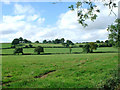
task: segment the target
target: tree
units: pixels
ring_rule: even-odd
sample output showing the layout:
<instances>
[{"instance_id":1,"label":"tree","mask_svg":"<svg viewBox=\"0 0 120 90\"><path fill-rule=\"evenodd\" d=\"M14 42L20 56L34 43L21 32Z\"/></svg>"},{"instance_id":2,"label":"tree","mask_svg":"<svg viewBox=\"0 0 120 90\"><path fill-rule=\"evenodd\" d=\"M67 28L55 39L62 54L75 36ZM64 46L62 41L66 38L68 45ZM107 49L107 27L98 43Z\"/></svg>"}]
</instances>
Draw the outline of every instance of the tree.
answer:
<instances>
[{"instance_id":1,"label":"tree","mask_svg":"<svg viewBox=\"0 0 120 90\"><path fill-rule=\"evenodd\" d=\"M110 42L108 40L104 40L106 41L104 42L108 44Z\"/></svg>"},{"instance_id":2,"label":"tree","mask_svg":"<svg viewBox=\"0 0 120 90\"><path fill-rule=\"evenodd\" d=\"M101 43L104 43L104 41L101 41Z\"/></svg>"},{"instance_id":3,"label":"tree","mask_svg":"<svg viewBox=\"0 0 120 90\"><path fill-rule=\"evenodd\" d=\"M68 40L65 42L69 45L73 45L73 42L69 40Z\"/></svg>"},{"instance_id":4,"label":"tree","mask_svg":"<svg viewBox=\"0 0 120 90\"><path fill-rule=\"evenodd\" d=\"M95 50L97 49L97 44L93 43L95 42L92 42L88 43L90 46L90 53L94 52L92 51Z\"/></svg>"},{"instance_id":5,"label":"tree","mask_svg":"<svg viewBox=\"0 0 120 90\"><path fill-rule=\"evenodd\" d=\"M23 48L16 48L15 47L14 54L18 53L18 56L20 52L21 53L23 54Z\"/></svg>"},{"instance_id":6,"label":"tree","mask_svg":"<svg viewBox=\"0 0 120 90\"><path fill-rule=\"evenodd\" d=\"M72 49L73 48L69 47L70 55L72 53Z\"/></svg>"},{"instance_id":7,"label":"tree","mask_svg":"<svg viewBox=\"0 0 120 90\"><path fill-rule=\"evenodd\" d=\"M43 43L47 43L47 40L43 40Z\"/></svg>"},{"instance_id":8,"label":"tree","mask_svg":"<svg viewBox=\"0 0 120 90\"><path fill-rule=\"evenodd\" d=\"M100 43L100 41L98 40L96 40L96 43Z\"/></svg>"},{"instance_id":9,"label":"tree","mask_svg":"<svg viewBox=\"0 0 120 90\"><path fill-rule=\"evenodd\" d=\"M34 46L30 44L29 43L29 47L32 48Z\"/></svg>"},{"instance_id":10,"label":"tree","mask_svg":"<svg viewBox=\"0 0 120 90\"><path fill-rule=\"evenodd\" d=\"M97 44L93 43L95 42L89 42L91 43L87 43L87 44L83 46L83 52L86 53L92 53L94 49L95 51L97 48Z\"/></svg>"},{"instance_id":11,"label":"tree","mask_svg":"<svg viewBox=\"0 0 120 90\"><path fill-rule=\"evenodd\" d=\"M84 27L88 26L87 22L86 24L85 21L89 19L89 20L93 21L96 20L97 16L96 12L97 13L100 13L100 11L92 0L86 1L88 0L80 0L82 1L78 1L76 4L77 12L77 16L79 17L78 22ZM108 6L110 10L110 15L112 12L115 16L117 15L113 12L113 8L117 7L116 3L112 2L112 0L110 0L106 3L104 3L104 6ZM72 5L68 7L72 10L74 10L74 7L76 6ZM84 5L89 7L87 9L83 7L85 6Z\"/></svg>"},{"instance_id":12,"label":"tree","mask_svg":"<svg viewBox=\"0 0 120 90\"><path fill-rule=\"evenodd\" d=\"M52 43L51 39L50 41L49 39L48 43Z\"/></svg>"},{"instance_id":13,"label":"tree","mask_svg":"<svg viewBox=\"0 0 120 90\"><path fill-rule=\"evenodd\" d=\"M26 39L23 40L24 43L28 43L28 40Z\"/></svg>"},{"instance_id":14,"label":"tree","mask_svg":"<svg viewBox=\"0 0 120 90\"><path fill-rule=\"evenodd\" d=\"M55 39L55 44L58 44L62 41L60 39Z\"/></svg>"},{"instance_id":15,"label":"tree","mask_svg":"<svg viewBox=\"0 0 120 90\"><path fill-rule=\"evenodd\" d=\"M83 46L83 52L85 53L89 53L90 51L90 45L86 44Z\"/></svg>"},{"instance_id":16,"label":"tree","mask_svg":"<svg viewBox=\"0 0 120 90\"><path fill-rule=\"evenodd\" d=\"M35 43L39 43L39 41L35 41Z\"/></svg>"},{"instance_id":17,"label":"tree","mask_svg":"<svg viewBox=\"0 0 120 90\"><path fill-rule=\"evenodd\" d=\"M19 44L19 39L15 38L17 39L15 39L12 41L12 45L14 45L14 46L18 44Z\"/></svg>"},{"instance_id":18,"label":"tree","mask_svg":"<svg viewBox=\"0 0 120 90\"><path fill-rule=\"evenodd\" d=\"M120 47L120 29L119 31L120 27L120 19L116 19L114 24L113 25L109 25L107 30L110 32L109 37L110 42L113 46Z\"/></svg>"},{"instance_id":19,"label":"tree","mask_svg":"<svg viewBox=\"0 0 120 90\"><path fill-rule=\"evenodd\" d=\"M63 38L61 38L61 43L64 43L65 39Z\"/></svg>"},{"instance_id":20,"label":"tree","mask_svg":"<svg viewBox=\"0 0 120 90\"><path fill-rule=\"evenodd\" d=\"M21 36L19 39L20 43L22 43L23 39Z\"/></svg>"},{"instance_id":21,"label":"tree","mask_svg":"<svg viewBox=\"0 0 120 90\"><path fill-rule=\"evenodd\" d=\"M37 52L37 54L40 54L40 52L44 52L44 48L40 46L36 47L34 50L34 52Z\"/></svg>"}]
</instances>

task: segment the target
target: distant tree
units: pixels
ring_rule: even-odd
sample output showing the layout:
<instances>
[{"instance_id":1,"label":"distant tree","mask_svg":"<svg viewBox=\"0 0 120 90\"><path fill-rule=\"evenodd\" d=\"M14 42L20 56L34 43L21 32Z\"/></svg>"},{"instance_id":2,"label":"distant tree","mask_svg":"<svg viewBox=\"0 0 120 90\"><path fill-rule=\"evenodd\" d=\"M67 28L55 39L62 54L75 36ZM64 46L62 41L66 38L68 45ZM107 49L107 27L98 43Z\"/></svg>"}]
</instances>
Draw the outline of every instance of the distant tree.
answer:
<instances>
[{"instance_id":1,"label":"distant tree","mask_svg":"<svg viewBox=\"0 0 120 90\"><path fill-rule=\"evenodd\" d=\"M17 39L15 39L12 41L12 45L14 45L14 46L18 44L19 44L19 39L15 38Z\"/></svg>"},{"instance_id":2,"label":"distant tree","mask_svg":"<svg viewBox=\"0 0 120 90\"><path fill-rule=\"evenodd\" d=\"M79 45L79 47L83 47L83 45Z\"/></svg>"},{"instance_id":3,"label":"distant tree","mask_svg":"<svg viewBox=\"0 0 120 90\"><path fill-rule=\"evenodd\" d=\"M33 47L30 43L29 46L31 49Z\"/></svg>"},{"instance_id":4,"label":"distant tree","mask_svg":"<svg viewBox=\"0 0 120 90\"><path fill-rule=\"evenodd\" d=\"M69 45L70 44L65 43L65 47L67 47L68 49Z\"/></svg>"},{"instance_id":5,"label":"distant tree","mask_svg":"<svg viewBox=\"0 0 120 90\"><path fill-rule=\"evenodd\" d=\"M65 39L63 38L61 38L61 43L64 43Z\"/></svg>"},{"instance_id":6,"label":"distant tree","mask_svg":"<svg viewBox=\"0 0 120 90\"><path fill-rule=\"evenodd\" d=\"M83 52L86 53L92 53L94 49L95 51L97 48L97 44L93 43L95 42L89 42L91 43L87 43L87 44L83 46Z\"/></svg>"},{"instance_id":7,"label":"distant tree","mask_svg":"<svg viewBox=\"0 0 120 90\"><path fill-rule=\"evenodd\" d=\"M90 45L86 44L84 45L83 46L83 52L85 53L89 53L90 51Z\"/></svg>"},{"instance_id":8,"label":"distant tree","mask_svg":"<svg viewBox=\"0 0 120 90\"><path fill-rule=\"evenodd\" d=\"M39 41L35 41L35 43L39 43Z\"/></svg>"},{"instance_id":9,"label":"distant tree","mask_svg":"<svg viewBox=\"0 0 120 90\"><path fill-rule=\"evenodd\" d=\"M104 43L102 40L101 43Z\"/></svg>"},{"instance_id":10,"label":"distant tree","mask_svg":"<svg viewBox=\"0 0 120 90\"><path fill-rule=\"evenodd\" d=\"M24 43L28 43L28 40L26 39L23 40Z\"/></svg>"},{"instance_id":11,"label":"distant tree","mask_svg":"<svg viewBox=\"0 0 120 90\"><path fill-rule=\"evenodd\" d=\"M104 40L106 41L104 42L108 44L110 42L108 40Z\"/></svg>"},{"instance_id":12,"label":"distant tree","mask_svg":"<svg viewBox=\"0 0 120 90\"><path fill-rule=\"evenodd\" d=\"M52 43L55 44L55 40L52 40Z\"/></svg>"},{"instance_id":13,"label":"distant tree","mask_svg":"<svg viewBox=\"0 0 120 90\"><path fill-rule=\"evenodd\" d=\"M50 41L49 39L48 43L52 43L51 39Z\"/></svg>"},{"instance_id":14,"label":"distant tree","mask_svg":"<svg viewBox=\"0 0 120 90\"><path fill-rule=\"evenodd\" d=\"M15 47L14 54L18 53L18 56L20 52L21 53L23 54L23 48L16 48Z\"/></svg>"},{"instance_id":15,"label":"distant tree","mask_svg":"<svg viewBox=\"0 0 120 90\"><path fill-rule=\"evenodd\" d=\"M90 47L90 52L92 53L94 49L95 51L97 48L97 44L93 43L95 42L91 42L89 43Z\"/></svg>"},{"instance_id":16,"label":"distant tree","mask_svg":"<svg viewBox=\"0 0 120 90\"><path fill-rule=\"evenodd\" d=\"M100 43L100 41L98 40L96 40L96 43Z\"/></svg>"},{"instance_id":17,"label":"distant tree","mask_svg":"<svg viewBox=\"0 0 120 90\"><path fill-rule=\"evenodd\" d=\"M36 47L34 50L34 52L37 52L37 54L40 54L40 52L44 52L44 48L40 46Z\"/></svg>"},{"instance_id":18,"label":"distant tree","mask_svg":"<svg viewBox=\"0 0 120 90\"><path fill-rule=\"evenodd\" d=\"M21 36L19 39L20 43L22 43L23 39Z\"/></svg>"},{"instance_id":19,"label":"distant tree","mask_svg":"<svg viewBox=\"0 0 120 90\"><path fill-rule=\"evenodd\" d=\"M27 45L25 45L25 48L29 48L29 46Z\"/></svg>"},{"instance_id":20,"label":"distant tree","mask_svg":"<svg viewBox=\"0 0 120 90\"><path fill-rule=\"evenodd\" d=\"M65 43L63 43L61 44L65 47L66 46Z\"/></svg>"},{"instance_id":21,"label":"distant tree","mask_svg":"<svg viewBox=\"0 0 120 90\"><path fill-rule=\"evenodd\" d=\"M43 43L47 43L47 40L43 40Z\"/></svg>"},{"instance_id":22,"label":"distant tree","mask_svg":"<svg viewBox=\"0 0 120 90\"><path fill-rule=\"evenodd\" d=\"M61 43L61 40L59 39L55 39L55 44L57 44Z\"/></svg>"},{"instance_id":23,"label":"distant tree","mask_svg":"<svg viewBox=\"0 0 120 90\"><path fill-rule=\"evenodd\" d=\"M72 45L74 43L72 41L68 40L65 42L69 45Z\"/></svg>"},{"instance_id":24,"label":"distant tree","mask_svg":"<svg viewBox=\"0 0 120 90\"><path fill-rule=\"evenodd\" d=\"M27 42L28 43L32 43L29 39Z\"/></svg>"},{"instance_id":25,"label":"distant tree","mask_svg":"<svg viewBox=\"0 0 120 90\"><path fill-rule=\"evenodd\" d=\"M69 47L70 55L72 53L72 49L73 48Z\"/></svg>"}]
</instances>

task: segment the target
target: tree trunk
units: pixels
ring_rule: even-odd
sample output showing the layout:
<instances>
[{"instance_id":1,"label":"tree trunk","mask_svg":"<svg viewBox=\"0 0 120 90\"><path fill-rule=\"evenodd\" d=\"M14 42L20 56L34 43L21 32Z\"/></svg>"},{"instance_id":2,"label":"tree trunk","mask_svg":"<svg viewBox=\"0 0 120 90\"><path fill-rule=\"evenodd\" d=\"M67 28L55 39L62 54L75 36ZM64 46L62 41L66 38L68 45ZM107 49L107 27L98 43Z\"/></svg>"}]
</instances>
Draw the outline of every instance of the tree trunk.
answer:
<instances>
[{"instance_id":1,"label":"tree trunk","mask_svg":"<svg viewBox=\"0 0 120 90\"><path fill-rule=\"evenodd\" d=\"M38 52L38 55L40 55L40 52Z\"/></svg>"},{"instance_id":2,"label":"tree trunk","mask_svg":"<svg viewBox=\"0 0 120 90\"><path fill-rule=\"evenodd\" d=\"M93 49L91 49L90 53L93 53Z\"/></svg>"}]
</instances>

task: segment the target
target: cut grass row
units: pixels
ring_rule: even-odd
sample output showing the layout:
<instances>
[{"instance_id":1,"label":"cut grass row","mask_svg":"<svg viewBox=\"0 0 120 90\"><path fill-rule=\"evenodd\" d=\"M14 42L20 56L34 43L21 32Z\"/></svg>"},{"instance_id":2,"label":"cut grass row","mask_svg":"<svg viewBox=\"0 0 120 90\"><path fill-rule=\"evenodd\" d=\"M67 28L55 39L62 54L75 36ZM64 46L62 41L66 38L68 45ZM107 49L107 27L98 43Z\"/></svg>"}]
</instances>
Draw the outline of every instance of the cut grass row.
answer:
<instances>
[{"instance_id":1,"label":"cut grass row","mask_svg":"<svg viewBox=\"0 0 120 90\"><path fill-rule=\"evenodd\" d=\"M106 81L112 78L115 78L111 75L114 74L113 71L117 70L118 58L118 54L116 53L100 53L94 54L96 53L92 54L74 54L50 55L43 55L21 56L22 55L18 56L2 56L2 73L3 85L4 83L3 88L97 88L95 87L99 88L106 84ZM52 70L56 70L56 71L49 74L46 77L42 78L35 78L35 76L43 75Z\"/></svg>"}]
</instances>

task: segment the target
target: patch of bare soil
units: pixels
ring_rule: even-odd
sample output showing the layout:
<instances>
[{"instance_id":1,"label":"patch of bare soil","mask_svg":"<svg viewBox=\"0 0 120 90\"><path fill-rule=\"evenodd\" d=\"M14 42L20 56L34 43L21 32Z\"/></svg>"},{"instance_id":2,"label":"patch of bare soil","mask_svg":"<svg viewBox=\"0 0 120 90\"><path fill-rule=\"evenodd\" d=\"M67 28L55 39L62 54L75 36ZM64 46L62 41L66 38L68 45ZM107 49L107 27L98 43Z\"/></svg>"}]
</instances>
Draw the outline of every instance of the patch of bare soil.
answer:
<instances>
[{"instance_id":1,"label":"patch of bare soil","mask_svg":"<svg viewBox=\"0 0 120 90\"><path fill-rule=\"evenodd\" d=\"M82 60L81 59L80 64L76 65L79 66L82 64L85 64L87 60Z\"/></svg>"},{"instance_id":2,"label":"patch of bare soil","mask_svg":"<svg viewBox=\"0 0 120 90\"><path fill-rule=\"evenodd\" d=\"M33 78L44 78L48 76L48 74L50 74L56 71L57 70L51 70L41 75L36 76Z\"/></svg>"}]
</instances>

